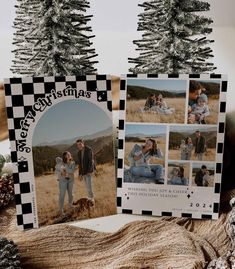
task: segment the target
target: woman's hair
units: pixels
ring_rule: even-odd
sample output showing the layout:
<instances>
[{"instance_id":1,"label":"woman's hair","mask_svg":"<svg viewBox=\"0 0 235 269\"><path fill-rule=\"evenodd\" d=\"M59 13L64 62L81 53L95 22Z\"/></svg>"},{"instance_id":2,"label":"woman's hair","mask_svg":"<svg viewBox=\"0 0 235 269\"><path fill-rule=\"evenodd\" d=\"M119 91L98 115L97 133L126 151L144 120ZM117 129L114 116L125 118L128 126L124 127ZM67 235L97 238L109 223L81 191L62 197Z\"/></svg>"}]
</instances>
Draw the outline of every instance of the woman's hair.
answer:
<instances>
[{"instance_id":1,"label":"woman's hair","mask_svg":"<svg viewBox=\"0 0 235 269\"><path fill-rule=\"evenodd\" d=\"M150 100L152 97L155 97L155 94L151 93L152 94L148 94L150 95L146 98Z\"/></svg>"},{"instance_id":2,"label":"woman's hair","mask_svg":"<svg viewBox=\"0 0 235 269\"><path fill-rule=\"evenodd\" d=\"M181 178L185 177L184 176L184 169L181 165L179 168L178 176Z\"/></svg>"},{"instance_id":3,"label":"woman's hair","mask_svg":"<svg viewBox=\"0 0 235 269\"><path fill-rule=\"evenodd\" d=\"M175 173L176 171L178 176L179 170L177 167L173 167L172 171L171 172L172 175L174 175L174 171Z\"/></svg>"},{"instance_id":4,"label":"woman's hair","mask_svg":"<svg viewBox=\"0 0 235 269\"><path fill-rule=\"evenodd\" d=\"M63 163L67 163L67 154L70 152L66 151L64 152L63 153L62 157Z\"/></svg>"},{"instance_id":5,"label":"woman's hair","mask_svg":"<svg viewBox=\"0 0 235 269\"><path fill-rule=\"evenodd\" d=\"M189 143L189 139L190 139L192 138L188 136L188 137L185 138L185 143L188 144Z\"/></svg>"},{"instance_id":6,"label":"woman's hair","mask_svg":"<svg viewBox=\"0 0 235 269\"><path fill-rule=\"evenodd\" d=\"M152 147L149 152L151 156L152 155L153 155L157 153L157 144L155 140L151 138L146 139L152 142Z\"/></svg>"}]
</instances>

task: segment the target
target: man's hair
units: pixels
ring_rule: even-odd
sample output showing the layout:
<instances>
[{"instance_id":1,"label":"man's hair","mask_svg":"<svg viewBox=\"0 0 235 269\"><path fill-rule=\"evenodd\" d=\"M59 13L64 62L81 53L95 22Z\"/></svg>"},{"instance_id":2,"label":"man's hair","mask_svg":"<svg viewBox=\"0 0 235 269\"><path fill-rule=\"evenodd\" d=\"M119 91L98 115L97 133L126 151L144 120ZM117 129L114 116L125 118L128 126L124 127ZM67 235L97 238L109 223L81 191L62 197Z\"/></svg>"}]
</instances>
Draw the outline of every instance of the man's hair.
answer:
<instances>
[{"instance_id":1,"label":"man's hair","mask_svg":"<svg viewBox=\"0 0 235 269\"><path fill-rule=\"evenodd\" d=\"M196 130L195 133L200 133L200 131L198 130Z\"/></svg>"},{"instance_id":2,"label":"man's hair","mask_svg":"<svg viewBox=\"0 0 235 269\"><path fill-rule=\"evenodd\" d=\"M201 168L202 169L207 169L207 166L206 165L202 165Z\"/></svg>"},{"instance_id":3,"label":"man's hair","mask_svg":"<svg viewBox=\"0 0 235 269\"><path fill-rule=\"evenodd\" d=\"M79 143L80 142L84 144L84 140L82 139L77 139L76 143Z\"/></svg>"},{"instance_id":4,"label":"man's hair","mask_svg":"<svg viewBox=\"0 0 235 269\"><path fill-rule=\"evenodd\" d=\"M191 93L195 92L196 91L201 89L202 91L202 85L198 82L194 80L190 80L189 91Z\"/></svg>"}]
</instances>

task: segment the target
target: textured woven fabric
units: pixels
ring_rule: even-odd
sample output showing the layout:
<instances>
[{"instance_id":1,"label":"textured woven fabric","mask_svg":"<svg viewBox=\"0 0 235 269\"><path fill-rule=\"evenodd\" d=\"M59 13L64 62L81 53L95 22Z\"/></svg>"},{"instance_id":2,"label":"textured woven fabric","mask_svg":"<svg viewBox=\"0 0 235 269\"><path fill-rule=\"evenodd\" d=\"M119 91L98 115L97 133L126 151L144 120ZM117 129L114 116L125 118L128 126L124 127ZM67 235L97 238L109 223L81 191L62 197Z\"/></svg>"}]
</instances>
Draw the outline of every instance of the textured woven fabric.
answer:
<instances>
[{"instance_id":1,"label":"textured woven fabric","mask_svg":"<svg viewBox=\"0 0 235 269\"><path fill-rule=\"evenodd\" d=\"M157 218L153 221L136 221L128 224L115 233L102 233L70 226L67 224L53 225L34 230L30 230L25 232L21 232L16 228L14 210L8 209L5 214L0 215L0 230L8 239L12 239L18 246L21 257L22 267L31 269L36 268L109 268L149 268L168 269L173 268L186 269L197 269L206 268L210 261L226 254L231 248L231 242L225 228L227 213L230 210L229 203L230 198L234 195L234 192L228 192L222 196L222 203L221 208L223 212L218 220L214 221L210 220L195 220L183 218Z\"/></svg>"}]
</instances>

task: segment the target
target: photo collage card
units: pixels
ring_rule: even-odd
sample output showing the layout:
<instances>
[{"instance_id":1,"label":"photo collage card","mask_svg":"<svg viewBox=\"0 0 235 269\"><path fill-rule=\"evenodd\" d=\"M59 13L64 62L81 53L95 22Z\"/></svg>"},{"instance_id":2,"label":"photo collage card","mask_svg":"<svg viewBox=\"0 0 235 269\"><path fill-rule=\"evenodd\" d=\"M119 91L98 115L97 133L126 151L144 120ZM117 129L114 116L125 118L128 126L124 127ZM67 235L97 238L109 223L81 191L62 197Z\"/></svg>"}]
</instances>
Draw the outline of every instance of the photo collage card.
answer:
<instances>
[{"instance_id":1,"label":"photo collage card","mask_svg":"<svg viewBox=\"0 0 235 269\"><path fill-rule=\"evenodd\" d=\"M227 81L226 76L209 74L195 75L152 75L139 74L122 76L120 99L119 138L118 157L117 188L117 207L119 213L140 214L163 216L185 217L214 219L218 218L221 181L224 133Z\"/></svg>"},{"instance_id":2,"label":"photo collage card","mask_svg":"<svg viewBox=\"0 0 235 269\"><path fill-rule=\"evenodd\" d=\"M108 215L116 214L116 186L112 110L111 75L88 75L86 76L47 77L29 77L5 79L5 89L6 107L8 119L9 136L13 169L17 223L21 229L36 228L40 226Z\"/></svg>"}]
</instances>

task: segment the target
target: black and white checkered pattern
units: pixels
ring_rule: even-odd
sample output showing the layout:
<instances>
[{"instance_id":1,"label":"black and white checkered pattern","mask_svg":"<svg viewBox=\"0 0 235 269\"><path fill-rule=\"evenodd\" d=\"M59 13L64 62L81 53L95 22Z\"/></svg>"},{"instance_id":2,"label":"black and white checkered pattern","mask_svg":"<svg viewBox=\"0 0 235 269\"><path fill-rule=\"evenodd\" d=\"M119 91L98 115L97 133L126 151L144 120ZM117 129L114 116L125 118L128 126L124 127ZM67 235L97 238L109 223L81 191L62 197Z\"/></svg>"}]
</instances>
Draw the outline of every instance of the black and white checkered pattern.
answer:
<instances>
[{"instance_id":1,"label":"black and white checkered pattern","mask_svg":"<svg viewBox=\"0 0 235 269\"><path fill-rule=\"evenodd\" d=\"M96 93L96 102L106 110L112 111L111 78L111 76L105 75L89 75L85 76L48 77L36 77L14 78L4 79L5 89L6 106L8 119L9 137L11 148L11 155L14 166L14 172L13 176L14 180L17 222L21 229L33 228L37 228L38 224L34 177L34 175L31 168L30 170L32 159L32 153L30 153L31 157L30 162L26 152L21 152L18 144L23 142L19 140L22 126L21 125L22 120L26 117L27 113L32 110L32 105L40 98L45 98L49 93L50 95L52 89L63 89L70 85L73 88L80 90L88 91Z\"/></svg>"},{"instance_id":2,"label":"black and white checkered pattern","mask_svg":"<svg viewBox=\"0 0 235 269\"><path fill-rule=\"evenodd\" d=\"M222 166L224 142L226 102L227 82L227 76L219 74L128 74L121 77L120 98L120 109L119 128L117 172L117 207L118 213L134 214L153 215L165 216L184 217L192 218L211 219L217 219L219 214L219 204L221 185ZM162 212L158 210L154 212L144 208L124 208L123 203L123 199L126 199L126 195L124 189L125 184L123 179L124 175L124 162L125 134L126 114L125 110L126 106L127 90L127 79L149 79L175 79L196 80L211 80L216 79L221 82L221 86L218 123L218 128L216 152L215 169L215 179L213 200L212 202L213 214L186 213L178 213L170 211L168 212Z\"/></svg>"}]
</instances>

